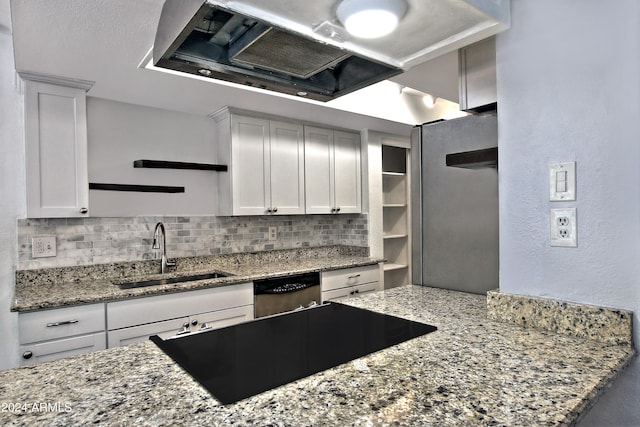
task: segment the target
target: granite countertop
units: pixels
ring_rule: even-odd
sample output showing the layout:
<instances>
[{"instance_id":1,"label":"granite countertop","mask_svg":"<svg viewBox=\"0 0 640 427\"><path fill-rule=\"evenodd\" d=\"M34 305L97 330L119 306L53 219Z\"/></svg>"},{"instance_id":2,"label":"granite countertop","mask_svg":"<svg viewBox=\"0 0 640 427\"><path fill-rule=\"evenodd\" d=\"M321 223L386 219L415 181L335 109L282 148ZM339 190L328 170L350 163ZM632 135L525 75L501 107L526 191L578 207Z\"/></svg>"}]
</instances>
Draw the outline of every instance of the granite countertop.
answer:
<instances>
[{"instance_id":1,"label":"granite countertop","mask_svg":"<svg viewBox=\"0 0 640 427\"><path fill-rule=\"evenodd\" d=\"M283 250L176 259L177 266L164 275L159 275L160 265L158 260L126 263L103 264L77 267L68 267L18 271L16 275L16 284L11 311L27 311L117 300L158 294L232 285L269 277L283 276L308 272L323 271L379 264L383 259L369 257L365 248L333 246L329 247L294 250ZM177 277L205 273L214 271L226 273L228 277L215 278L129 289L120 289L114 283Z\"/></svg>"},{"instance_id":2,"label":"granite countertop","mask_svg":"<svg viewBox=\"0 0 640 427\"><path fill-rule=\"evenodd\" d=\"M426 287L407 286L345 299L340 302L434 325L437 331L229 405L221 405L150 341L22 368L0 372L0 425L35 425L65 426L104 423L111 425L280 425L284 426L355 425L427 425L450 426L489 425L542 425L553 426L572 425L635 355L633 347L606 343L491 321L487 319L486 297Z\"/></svg>"}]
</instances>

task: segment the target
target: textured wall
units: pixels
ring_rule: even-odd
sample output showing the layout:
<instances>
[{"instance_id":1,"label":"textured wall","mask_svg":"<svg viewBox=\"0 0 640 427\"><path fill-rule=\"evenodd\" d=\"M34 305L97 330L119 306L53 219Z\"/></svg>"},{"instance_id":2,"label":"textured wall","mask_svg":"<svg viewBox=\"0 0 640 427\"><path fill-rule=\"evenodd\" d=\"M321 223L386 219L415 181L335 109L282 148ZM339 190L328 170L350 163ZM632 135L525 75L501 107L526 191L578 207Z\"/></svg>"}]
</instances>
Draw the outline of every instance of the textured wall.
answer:
<instances>
[{"instance_id":1,"label":"textured wall","mask_svg":"<svg viewBox=\"0 0 640 427\"><path fill-rule=\"evenodd\" d=\"M133 161L140 159L163 160L203 163L216 163L216 146L213 140L213 121L206 117L88 97L87 102L88 162L89 182L105 183L180 186L185 187L185 193L170 194L89 190L90 215L100 217L125 217L145 215L206 215L216 211L216 178L220 172L189 170L134 168Z\"/></svg>"},{"instance_id":2,"label":"textured wall","mask_svg":"<svg viewBox=\"0 0 640 427\"><path fill-rule=\"evenodd\" d=\"M512 28L497 37L498 116L500 169L499 182L500 206L500 289L504 292L631 309L635 311L635 343L639 342L638 314L640 310L640 146L639 142L640 128L640 55L640 3L634 0L607 2L592 0L520 0L512 3ZM549 202L548 164L562 161L577 161L577 200L573 202ZM549 209L561 207L577 207L578 248L550 247Z\"/></svg>"},{"instance_id":3,"label":"textured wall","mask_svg":"<svg viewBox=\"0 0 640 427\"><path fill-rule=\"evenodd\" d=\"M169 257L183 257L229 253L337 245L368 246L368 228L366 215L347 215L218 217L212 216L91 218L31 219L18 220L18 269L28 269L150 259L157 254L151 249L154 227L157 221L164 221L167 234L167 253ZM32 259L31 238L36 235L56 235L57 257ZM278 228L276 241L268 241L268 229L271 225Z\"/></svg>"},{"instance_id":4,"label":"textured wall","mask_svg":"<svg viewBox=\"0 0 640 427\"><path fill-rule=\"evenodd\" d=\"M23 102L20 90L20 81L14 70L13 49L9 18L8 0L0 0L0 7L0 123L0 144L2 151L0 158L0 320L0 336L4 338L0 348L0 370L16 366L18 360L17 341L17 315L9 311L13 294L17 257L15 249L17 240L16 218L25 215L25 186L23 116Z\"/></svg>"}]
</instances>

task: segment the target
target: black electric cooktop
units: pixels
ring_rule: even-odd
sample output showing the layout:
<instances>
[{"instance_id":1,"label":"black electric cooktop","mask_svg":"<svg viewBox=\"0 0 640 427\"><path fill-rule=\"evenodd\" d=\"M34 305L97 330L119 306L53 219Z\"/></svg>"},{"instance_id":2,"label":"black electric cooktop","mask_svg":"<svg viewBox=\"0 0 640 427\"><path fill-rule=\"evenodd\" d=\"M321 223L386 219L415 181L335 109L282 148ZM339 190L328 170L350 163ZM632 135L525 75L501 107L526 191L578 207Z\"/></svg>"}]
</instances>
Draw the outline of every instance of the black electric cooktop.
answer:
<instances>
[{"instance_id":1,"label":"black electric cooktop","mask_svg":"<svg viewBox=\"0 0 640 427\"><path fill-rule=\"evenodd\" d=\"M199 382L216 398L224 404L232 403L391 346L434 331L437 327L333 302L308 309L256 320L224 328L166 340L154 335L150 339Z\"/></svg>"}]
</instances>

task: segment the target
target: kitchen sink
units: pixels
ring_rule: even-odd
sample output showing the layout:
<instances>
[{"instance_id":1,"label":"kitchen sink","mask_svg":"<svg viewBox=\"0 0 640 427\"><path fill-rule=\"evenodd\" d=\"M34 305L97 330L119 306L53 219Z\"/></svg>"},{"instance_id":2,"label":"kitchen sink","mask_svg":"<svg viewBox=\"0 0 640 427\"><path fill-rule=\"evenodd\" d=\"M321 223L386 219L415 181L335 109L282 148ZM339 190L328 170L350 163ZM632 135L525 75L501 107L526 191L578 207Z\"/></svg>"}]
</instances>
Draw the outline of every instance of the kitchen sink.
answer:
<instances>
[{"instance_id":1,"label":"kitchen sink","mask_svg":"<svg viewBox=\"0 0 640 427\"><path fill-rule=\"evenodd\" d=\"M226 277L230 276L230 274L219 272L213 272L209 273L199 274L194 275L164 278L140 281L120 283L115 283L118 288L123 289L128 289L161 285L179 283L208 279L212 279Z\"/></svg>"}]
</instances>

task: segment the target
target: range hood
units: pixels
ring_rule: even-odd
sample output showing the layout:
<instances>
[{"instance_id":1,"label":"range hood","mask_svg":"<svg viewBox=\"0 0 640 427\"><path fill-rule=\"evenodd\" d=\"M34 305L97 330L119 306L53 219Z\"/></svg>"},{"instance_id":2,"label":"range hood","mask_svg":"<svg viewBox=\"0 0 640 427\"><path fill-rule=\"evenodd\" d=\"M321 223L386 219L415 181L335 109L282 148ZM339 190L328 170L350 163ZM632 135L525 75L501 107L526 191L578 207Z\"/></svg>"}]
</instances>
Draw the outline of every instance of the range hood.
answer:
<instances>
[{"instance_id":1,"label":"range hood","mask_svg":"<svg viewBox=\"0 0 640 427\"><path fill-rule=\"evenodd\" d=\"M335 16L337 0L317 0L310 2L295 0L266 1L262 0L166 0L162 10L153 50L153 63L157 67L188 73L322 101L327 101L399 74L411 66L502 30L508 27L509 0L407 0L409 8L400 26L392 36L374 40L357 39L347 33Z\"/></svg>"}]
</instances>

